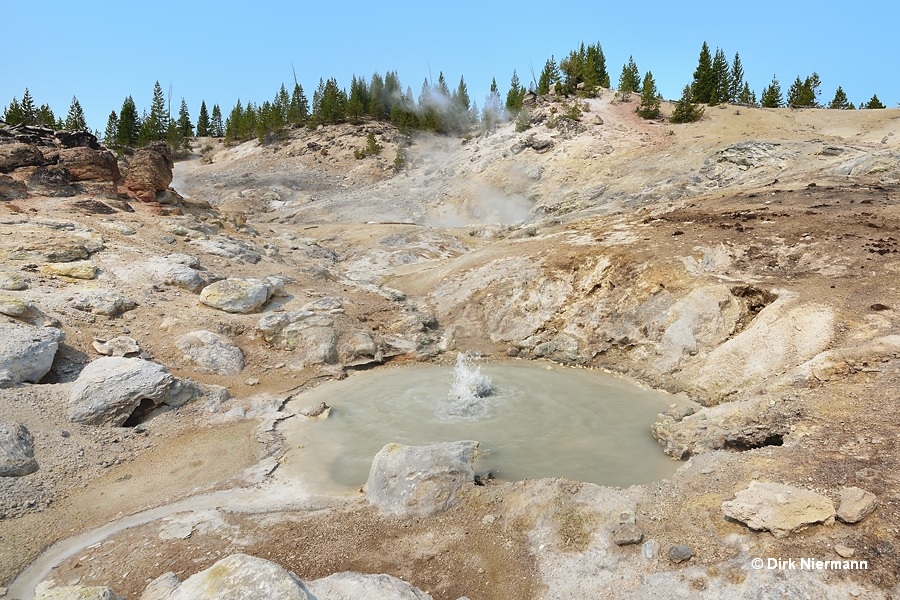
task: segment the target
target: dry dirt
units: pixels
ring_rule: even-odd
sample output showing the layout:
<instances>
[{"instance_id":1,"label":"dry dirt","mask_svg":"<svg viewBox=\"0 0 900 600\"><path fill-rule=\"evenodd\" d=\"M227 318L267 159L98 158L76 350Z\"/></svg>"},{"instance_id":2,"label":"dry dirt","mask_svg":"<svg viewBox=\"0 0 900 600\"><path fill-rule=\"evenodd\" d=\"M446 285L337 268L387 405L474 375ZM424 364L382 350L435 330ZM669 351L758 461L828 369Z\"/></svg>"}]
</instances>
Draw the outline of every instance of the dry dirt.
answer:
<instances>
[{"instance_id":1,"label":"dry dirt","mask_svg":"<svg viewBox=\"0 0 900 600\"><path fill-rule=\"evenodd\" d=\"M139 232L130 237L101 226L106 217L84 209L86 199L35 198L0 203L3 233L42 228L37 218L67 219L102 232L107 248L93 257L107 275L101 282L136 297L140 307L115 320L58 308L79 282L33 275L28 298L62 323L68 340L45 383L0 392L0 418L25 422L34 435L41 471L20 481L1 481L0 584L6 584L50 543L114 519L203 491L247 485L246 468L280 452L271 424L288 393L341 373L338 367L291 369L291 352L270 348L254 330L256 319L202 308L188 291L152 287L128 266L171 251L199 255L208 270L229 276L288 276L289 305L328 295L342 298L348 318L377 333L409 339L415 349L393 360L443 361L459 350L476 350L498 360L511 351L527 356L565 332L580 341L574 356L559 351L548 358L618 371L709 404L768 396L788 404L789 432L782 445L699 455L669 480L626 491L646 540L691 545L696 555L684 566L640 558L640 547L612 547L598 487L557 481L472 488L458 507L430 520L379 517L358 498L323 510L255 514L223 511L198 521L185 539L160 537L159 521L130 529L65 561L51 576L59 583L107 584L131 599L154 577L169 570L185 577L238 550L271 559L307 579L345 570L396 574L440 599L575 597L580 576L601 597L617 594L590 563L598 552L616 566L623 597L652 575L674 573L676 584L699 592L746 581L748 556L833 558L838 541L869 562L869 571L828 573L825 585L853 584L869 593L898 594L900 486L896 430L900 423L900 348L874 341L898 332L900 249L899 111L762 110L739 107L708 108L703 122L682 126L641 121L628 103L612 103L610 95L591 102L580 123L546 127L566 107L550 102L534 113L545 118L523 134L508 125L488 135L413 140L408 168L396 174L390 164L403 137L387 126L344 126L299 132L271 147L250 143L232 148L201 139L191 161L177 165L175 186L188 197L185 212L210 230L254 243L265 252L257 265L201 252L187 237L168 235L178 217L160 217L136 204L136 212L113 215ZM708 374L700 362L717 348L702 346L670 372L653 368L659 337L615 328L644 314L651 329L659 315L648 312L653 300L680 298L710 282L748 291L743 319L730 338L738 338L770 300L757 302L760 291L828 306L836 323L826 344L814 353L830 358L807 369L808 358L786 362L727 393L728 381L700 391L691 381ZM218 407L204 400L149 420L143 434L128 428L96 430L66 422L64 397L81 366L95 356L90 339L126 331L174 374L229 388L232 398ZM858 525L816 526L780 541L723 518L720 505L755 479L815 488L836 501L841 487L854 484L878 495L878 511ZM236 377L198 373L171 343L176 336L201 327L227 334L244 350L248 367ZM351 151L363 145L370 127L385 147L379 157L355 160ZM750 164L721 159L722 150L747 141L757 145ZM513 148L530 133L555 144L546 154ZM325 267L309 256L313 246L335 251L340 260ZM610 264L593 287L578 287L602 259ZM409 325L423 314L436 319L436 329ZM406 299L392 299L385 289L402 291Z\"/></svg>"}]
</instances>

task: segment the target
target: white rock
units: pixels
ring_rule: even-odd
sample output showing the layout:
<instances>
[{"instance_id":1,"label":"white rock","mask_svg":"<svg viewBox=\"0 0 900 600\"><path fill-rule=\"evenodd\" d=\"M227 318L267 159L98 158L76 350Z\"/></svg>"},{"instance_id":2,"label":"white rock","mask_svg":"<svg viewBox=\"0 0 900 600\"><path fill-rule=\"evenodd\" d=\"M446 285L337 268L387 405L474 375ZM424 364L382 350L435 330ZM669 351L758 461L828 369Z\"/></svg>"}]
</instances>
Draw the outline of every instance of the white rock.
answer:
<instances>
[{"instance_id":1,"label":"white rock","mask_svg":"<svg viewBox=\"0 0 900 600\"><path fill-rule=\"evenodd\" d=\"M181 380L168 373L165 366L138 358L102 357L88 364L79 376L71 390L69 415L71 420L78 423L94 425L122 426L137 409L143 414L160 405L175 407L182 405L200 394L199 386L188 380Z\"/></svg>"},{"instance_id":2,"label":"white rock","mask_svg":"<svg viewBox=\"0 0 900 600\"><path fill-rule=\"evenodd\" d=\"M263 599L294 600L310 600L300 580L294 575L276 564L266 560L243 554L235 554L217 562L207 569L189 577L169 596L169 600L259 600Z\"/></svg>"},{"instance_id":3,"label":"white rock","mask_svg":"<svg viewBox=\"0 0 900 600\"><path fill-rule=\"evenodd\" d=\"M760 483L753 481L748 488L737 493L734 500L723 502L722 509L725 515L742 522L752 529L770 531L774 537L781 538L804 529L815 523L833 524L835 515L834 507L830 499L809 490L776 483Z\"/></svg>"},{"instance_id":4,"label":"white rock","mask_svg":"<svg viewBox=\"0 0 900 600\"><path fill-rule=\"evenodd\" d=\"M108 316L116 316L133 309L137 307L137 303L117 292L110 290L92 290L77 294L71 302L72 307L82 311Z\"/></svg>"},{"instance_id":5,"label":"white rock","mask_svg":"<svg viewBox=\"0 0 900 600\"><path fill-rule=\"evenodd\" d=\"M458 441L421 446L406 446L394 443L388 444L377 454L373 462L366 485L366 497L369 503L383 512L398 515L410 515L429 516L446 510L456 503L458 490L463 486L474 482L474 473L473 463L478 451L478 441Z\"/></svg>"},{"instance_id":6,"label":"white rock","mask_svg":"<svg viewBox=\"0 0 900 600\"><path fill-rule=\"evenodd\" d=\"M7 387L23 382L38 382L50 369L59 344L65 337L61 330L50 327L45 328L15 323L0 323L0 388Z\"/></svg>"},{"instance_id":7,"label":"white rock","mask_svg":"<svg viewBox=\"0 0 900 600\"><path fill-rule=\"evenodd\" d=\"M256 311L268 301L274 292L274 286L265 281L257 279L248 279L230 278L207 285L200 293L200 302L208 306L231 313L251 313Z\"/></svg>"},{"instance_id":8,"label":"white rock","mask_svg":"<svg viewBox=\"0 0 900 600\"><path fill-rule=\"evenodd\" d=\"M307 589L312 598L319 600L334 600L355 599L378 600L432 600L432 596L402 580L386 574L369 575L351 572L343 572L312 581L306 584Z\"/></svg>"},{"instance_id":9,"label":"white rock","mask_svg":"<svg viewBox=\"0 0 900 600\"><path fill-rule=\"evenodd\" d=\"M176 340L177 347L184 353L186 357L204 371L222 375L234 375L240 373L245 365L243 352L227 338L213 332L205 330L200 330L185 334Z\"/></svg>"}]
</instances>

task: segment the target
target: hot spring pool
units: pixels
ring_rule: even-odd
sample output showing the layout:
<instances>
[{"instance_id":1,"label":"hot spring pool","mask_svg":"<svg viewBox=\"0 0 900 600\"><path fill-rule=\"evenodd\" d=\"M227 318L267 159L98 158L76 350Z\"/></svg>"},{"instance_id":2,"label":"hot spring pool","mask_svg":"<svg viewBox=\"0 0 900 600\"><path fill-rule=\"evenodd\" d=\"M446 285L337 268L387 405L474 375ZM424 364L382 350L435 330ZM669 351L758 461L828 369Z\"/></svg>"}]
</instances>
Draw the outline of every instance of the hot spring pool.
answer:
<instances>
[{"instance_id":1,"label":"hot spring pool","mask_svg":"<svg viewBox=\"0 0 900 600\"><path fill-rule=\"evenodd\" d=\"M283 476L301 479L322 493L343 493L354 491L366 481L373 457L388 442L414 445L461 440L479 440L482 454L475 466L479 472L490 471L500 481L550 477L562 477L616 487L647 483L669 477L681 463L668 458L650 434L650 424L675 401L671 395L639 387L625 379L594 371L527 361L484 364L479 371L490 380L492 393L485 397L448 397L455 380L453 367L418 366L382 369L354 374L341 381L330 382L293 398L286 407L292 413L325 401L332 408L330 417L322 421L290 418L281 425L287 448L280 471ZM471 371L463 375L464 383L473 384Z\"/></svg>"}]
</instances>

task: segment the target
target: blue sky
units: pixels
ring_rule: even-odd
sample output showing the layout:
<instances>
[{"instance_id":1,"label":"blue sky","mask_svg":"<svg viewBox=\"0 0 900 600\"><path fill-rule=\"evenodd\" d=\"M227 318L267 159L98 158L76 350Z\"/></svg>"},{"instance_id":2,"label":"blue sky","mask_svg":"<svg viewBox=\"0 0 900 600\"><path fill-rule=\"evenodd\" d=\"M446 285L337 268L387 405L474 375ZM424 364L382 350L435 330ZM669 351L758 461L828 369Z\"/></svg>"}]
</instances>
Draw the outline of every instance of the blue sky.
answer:
<instances>
[{"instance_id":1,"label":"blue sky","mask_svg":"<svg viewBox=\"0 0 900 600\"><path fill-rule=\"evenodd\" d=\"M558 60L579 44L601 42L614 86L623 65L632 54L642 74L651 69L661 94L674 100L692 77L702 43L722 48L730 60L739 51L748 83L758 96L775 74L785 93L794 79L817 71L822 81L820 102L828 102L840 84L854 103L866 102L874 93L891 109L900 103L900 79L898 73L900 6L892 2L852 3L755 0L751 2L696 1L688 2L536 2L502 3L458 1L453 3L349 1L308 3L261 0L238 2L203 2L160 0L146 2L46 0L41 1L3 0L0 12L4 30L0 40L0 109L28 87L36 103L47 103L64 118L73 95L79 99L91 127L103 131L110 111L118 111L126 95L132 95L140 111L149 107L155 80L167 91L171 86L173 112L184 97L195 120L202 100L219 104L226 115L237 99L259 103L272 99L282 83L292 86L292 64L310 99L320 77L334 77L347 88L352 74L366 77L396 69L402 84L418 95L424 79L443 71L452 90L464 75L471 98L481 107L494 76L504 97L514 68L526 86L552 54Z\"/></svg>"}]
</instances>

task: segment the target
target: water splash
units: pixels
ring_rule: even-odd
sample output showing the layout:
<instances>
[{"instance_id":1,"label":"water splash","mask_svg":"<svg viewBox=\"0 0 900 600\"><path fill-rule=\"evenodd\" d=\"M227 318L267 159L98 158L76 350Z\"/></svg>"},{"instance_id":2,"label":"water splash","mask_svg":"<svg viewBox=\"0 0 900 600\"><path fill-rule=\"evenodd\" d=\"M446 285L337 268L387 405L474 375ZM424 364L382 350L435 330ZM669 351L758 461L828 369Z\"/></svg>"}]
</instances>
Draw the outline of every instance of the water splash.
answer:
<instances>
[{"instance_id":1,"label":"water splash","mask_svg":"<svg viewBox=\"0 0 900 600\"><path fill-rule=\"evenodd\" d=\"M453 378L447 400L442 411L445 416L475 419L486 416L491 405L483 400L494 392L490 378L480 372L480 367L473 364L471 359L465 354L459 352Z\"/></svg>"}]
</instances>

